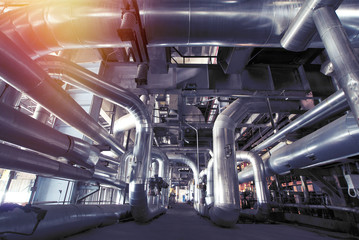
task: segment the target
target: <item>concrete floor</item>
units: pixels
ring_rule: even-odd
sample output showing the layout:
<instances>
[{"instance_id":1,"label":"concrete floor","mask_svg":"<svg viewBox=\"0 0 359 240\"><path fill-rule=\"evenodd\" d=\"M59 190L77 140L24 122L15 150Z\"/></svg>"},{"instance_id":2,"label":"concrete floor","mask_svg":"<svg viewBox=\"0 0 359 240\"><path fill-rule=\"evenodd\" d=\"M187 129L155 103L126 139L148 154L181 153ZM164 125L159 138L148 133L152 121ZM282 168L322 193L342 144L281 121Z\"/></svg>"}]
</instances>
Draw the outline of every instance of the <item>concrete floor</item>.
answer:
<instances>
[{"instance_id":1,"label":"concrete floor","mask_svg":"<svg viewBox=\"0 0 359 240\"><path fill-rule=\"evenodd\" d=\"M236 239L277 240L281 239L300 240L342 239L356 239L347 234L330 232L317 229L279 223L277 224L237 224L234 228L228 229L218 227L211 223L208 219L200 217L193 208L186 204L176 204L174 208L168 210L166 214L146 224L139 224L132 221L117 224L84 232L71 237L65 238L69 240L110 240L114 239L137 240L141 239L172 240L199 240L203 239L208 240L231 240Z\"/></svg>"}]
</instances>

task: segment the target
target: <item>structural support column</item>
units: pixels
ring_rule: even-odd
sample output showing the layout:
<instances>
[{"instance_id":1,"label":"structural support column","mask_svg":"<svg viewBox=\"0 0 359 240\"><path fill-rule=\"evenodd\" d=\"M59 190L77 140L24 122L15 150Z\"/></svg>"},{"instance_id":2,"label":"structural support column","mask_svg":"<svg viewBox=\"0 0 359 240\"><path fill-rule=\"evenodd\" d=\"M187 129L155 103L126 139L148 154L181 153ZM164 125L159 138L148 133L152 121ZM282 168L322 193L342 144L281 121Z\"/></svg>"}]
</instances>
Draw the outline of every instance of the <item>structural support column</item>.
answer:
<instances>
[{"instance_id":1,"label":"structural support column","mask_svg":"<svg viewBox=\"0 0 359 240\"><path fill-rule=\"evenodd\" d=\"M340 85L344 91L350 107L358 123L359 123L359 62L350 43L347 35L338 17L335 12L335 9L331 7L323 7L313 11L313 19L324 45L330 59L334 67L335 75L338 80Z\"/></svg>"}]
</instances>

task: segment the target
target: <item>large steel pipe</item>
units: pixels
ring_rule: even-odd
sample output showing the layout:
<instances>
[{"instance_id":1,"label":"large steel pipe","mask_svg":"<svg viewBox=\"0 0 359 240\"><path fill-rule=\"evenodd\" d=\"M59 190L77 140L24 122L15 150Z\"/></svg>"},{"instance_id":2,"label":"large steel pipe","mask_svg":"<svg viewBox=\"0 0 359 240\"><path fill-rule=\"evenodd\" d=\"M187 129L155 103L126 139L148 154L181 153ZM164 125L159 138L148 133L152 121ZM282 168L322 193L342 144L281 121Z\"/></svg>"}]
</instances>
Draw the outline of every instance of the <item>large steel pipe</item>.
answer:
<instances>
[{"instance_id":1,"label":"large steel pipe","mask_svg":"<svg viewBox=\"0 0 359 240\"><path fill-rule=\"evenodd\" d=\"M343 91L339 90L314 107L303 114L292 122L270 137L265 140L253 149L250 151L258 152L266 148L271 146L277 142L282 139L288 134L293 132L305 126L315 123L315 122L343 111L348 108L348 105Z\"/></svg>"},{"instance_id":2,"label":"large steel pipe","mask_svg":"<svg viewBox=\"0 0 359 240\"><path fill-rule=\"evenodd\" d=\"M19 171L27 172L44 176L70 179L77 180L90 180L93 174L92 172L84 169L75 167L53 160L49 158L30 151L21 150L21 149L6 145L0 143L0 167Z\"/></svg>"},{"instance_id":3,"label":"large steel pipe","mask_svg":"<svg viewBox=\"0 0 359 240\"><path fill-rule=\"evenodd\" d=\"M293 19L306 1L302 0L297 1L273 0L230 1L216 0L205 1L192 0L178 1L170 0L138 0L143 26L145 30L149 46L201 46L205 45L224 46L241 46L246 47L250 46L265 47L280 47L280 40ZM344 25L352 42L358 44L359 40L358 33L359 12L358 8L359 4L356 0L345 0L338 10L338 14ZM323 45L319 38L315 38L308 47L322 47Z\"/></svg>"},{"instance_id":4,"label":"large steel pipe","mask_svg":"<svg viewBox=\"0 0 359 240\"><path fill-rule=\"evenodd\" d=\"M44 153L54 157L65 157L71 162L87 167L93 167L97 162L99 158L99 150L83 140L70 136L64 134L18 111L10 107L0 103L0 128L0 139L8 142Z\"/></svg>"},{"instance_id":5,"label":"large steel pipe","mask_svg":"<svg viewBox=\"0 0 359 240\"><path fill-rule=\"evenodd\" d=\"M63 80L78 87L92 92L97 95L102 97L124 108L133 115L136 123L136 134L133 152L133 165L136 174L132 175L130 186L130 203L133 207L133 215L136 220L141 221L147 221L155 217L144 203L147 202L146 197L145 184L147 176L149 165L151 163L152 133L152 128L151 119L145 104L137 96L126 90L115 86L102 80L99 76L78 65L57 57L49 56L38 61L52 74L58 75L59 73L63 78ZM163 213L162 209L160 212L153 212L158 215L158 214ZM131 196L134 198L131 202Z\"/></svg>"},{"instance_id":6,"label":"large steel pipe","mask_svg":"<svg viewBox=\"0 0 359 240\"><path fill-rule=\"evenodd\" d=\"M352 47L347 34L333 8L327 6L315 10L313 14L313 19L328 54L329 58L333 65L336 79L338 80L339 84L343 89L347 98L350 107L359 125L359 60Z\"/></svg>"},{"instance_id":7,"label":"large steel pipe","mask_svg":"<svg viewBox=\"0 0 359 240\"><path fill-rule=\"evenodd\" d=\"M198 186L197 188L199 181L199 172L196 163L183 154L179 154L167 153L167 155L170 161L181 163L186 165L191 169L193 173L193 177L195 185L194 194L194 207L197 211L198 209L198 196L199 198L198 191Z\"/></svg>"},{"instance_id":8,"label":"large steel pipe","mask_svg":"<svg viewBox=\"0 0 359 240\"><path fill-rule=\"evenodd\" d=\"M124 24L122 20L123 12L126 7L124 1L100 0L102 1L79 0L63 0L55 1L42 1L11 11L0 16L0 30L8 36L17 46L22 48L25 54L33 58L45 55L51 52L67 49L81 48L130 47L130 43L121 41L117 31L123 26L131 27L131 23ZM133 24L137 23L132 21Z\"/></svg>"},{"instance_id":9,"label":"large steel pipe","mask_svg":"<svg viewBox=\"0 0 359 240\"><path fill-rule=\"evenodd\" d=\"M271 157L265 162L265 170L267 177L276 174L284 174L289 172L294 169L298 169L320 164L324 164L336 161L359 154L359 147L357 143L359 142L359 129L352 114L348 114L325 126L290 145L280 148L272 153ZM248 167L238 174L238 179L240 183L252 181L254 176L252 167Z\"/></svg>"},{"instance_id":10,"label":"large steel pipe","mask_svg":"<svg viewBox=\"0 0 359 240\"><path fill-rule=\"evenodd\" d=\"M122 154L123 150L115 139L90 116L85 111L80 105L75 102L73 98L69 95L39 66L31 59L18 47L2 33L0 31L0 58L2 59L2 63L0 66L0 77L5 81L17 89L22 91L40 104L65 122L77 129L92 139L100 144L109 145L113 151Z\"/></svg>"},{"instance_id":11,"label":"large steel pipe","mask_svg":"<svg viewBox=\"0 0 359 240\"><path fill-rule=\"evenodd\" d=\"M92 228L100 227L114 224L120 220L130 216L128 206L120 205L37 205L32 207L30 206L25 207L19 206L1 213L0 218L0 232L6 232L0 236L6 239L12 240L27 239L41 240L52 239L60 239L86 230ZM30 234L33 230L35 225L39 220L39 224L35 232L31 236ZM29 234L29 236L20 235L15 233L20 233Z\"/></svg>"}]
</instances>

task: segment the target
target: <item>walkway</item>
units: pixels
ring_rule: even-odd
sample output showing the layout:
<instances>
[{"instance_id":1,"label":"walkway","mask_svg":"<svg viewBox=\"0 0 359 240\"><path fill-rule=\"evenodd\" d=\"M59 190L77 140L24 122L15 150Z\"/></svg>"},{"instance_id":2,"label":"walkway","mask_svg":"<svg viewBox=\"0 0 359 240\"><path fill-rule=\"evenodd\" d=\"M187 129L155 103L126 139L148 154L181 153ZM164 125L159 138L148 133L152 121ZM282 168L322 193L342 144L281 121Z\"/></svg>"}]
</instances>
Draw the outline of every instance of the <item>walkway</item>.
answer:
<instances>
[{"instance_id":1,"label":"walkway","mask_svg":"<svg viewBox=\"0 0 359 240\"><path fill-rule=\"evenodd\" d=\"M237 224L234 228L228 229L218 227L211 223L208 219L200 217L193 208L186 204L176 204L174 208L168 210L166 214L146 224L139 224L132 221L117 224L101 228L90 230L80 234L67 238L69 240L110 240L114 239L131 240L151 239L160 240L223 240L244 239L249 240L253 239L260 240L280 240L278 239L302 240L343 239L349 239L348 235L328 232L319 230L314 230L310 228L299 227L295 225L279 224Z\"/></svg>"}]
</instances>

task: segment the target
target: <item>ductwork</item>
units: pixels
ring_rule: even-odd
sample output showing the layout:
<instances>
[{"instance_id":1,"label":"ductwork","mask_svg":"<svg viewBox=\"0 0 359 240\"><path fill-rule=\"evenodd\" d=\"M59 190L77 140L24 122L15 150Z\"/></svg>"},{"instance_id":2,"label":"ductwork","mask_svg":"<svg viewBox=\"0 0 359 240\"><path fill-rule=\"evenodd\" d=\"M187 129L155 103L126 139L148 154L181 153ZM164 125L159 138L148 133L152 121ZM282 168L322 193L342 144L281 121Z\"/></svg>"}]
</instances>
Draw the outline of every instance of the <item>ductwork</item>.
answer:
<instances>
[{"instance_id":1,"label":"ductwork","mask_svg":"<svg viewBox=\"0 0 359 240\"><path fill-rule=\"evenodd\" d=\"M265 162L265 168L266 176L270 176L276 174L285 174L294 169L305 168L320 164L326 164L359 154L359 147L357 143L359 142L359 129L352 114L349 114L338 119L301 139L287 146L280 148L272 153L271 157ZM238 174L238 179L240 183L252 181L254 177L253 171L251 167L248 167Z\"/></svg>"},{"instance_id":2,"label":"ductwork","mask_svg":"<svg viewBox=\"0 0 359 240\"><path fill-rule=\"evenodd\" d=\"M257 202L257 209L253 211L253 210L248 211L244 210L241 211L240 216L251 216L257 220L266 220L268 217L270 212L269 201L269 196L267 184L263 162L261 158L258 154L252 152L246 151L236 151L236 161L250 162L253 169L254 181L256 190Z\"/></svg>"},{"instance_id":3,"label":"ductwork","mask_svg":"<svg viewBox=\"0 0 359 240\"><path fill-rule=\"evenodd\" d=\"M163 0L159 2L155 0L138 0L143 26L146 31L148 46L153 47L188 46L207 46L258 47L280 47L280 40L291 21L296 15L300 8L306 2L303 0L296 1L272 0L229 1L209 0L204 7L203 2L194 0L182 1ZM358 44L358 31L357 25L353 26L353 23L359 23L358 3L356 0L345 0L337 12L354 44ZM319 38L315 38L308 47L317 48L323 46Z\"/></svg>"},{"instance_id":4,"label":"ductwork","mask_svg":"<svg viewBox=\"0 0 359 240\"><path fill-rule=\"evenodd\" d=\"M305 126L307 126L316 122L343 111L348 108L348 105L343 91L339 90L311 109L306 112L289 124L283 128L275 134L268 138L250 151L258 152L266 148L271 146L277 142L282 139L288 134L293 132Z\"/></svg>"},{"instance_id":5,"label":"ductwork","mask_svg":"<svg viewBox=\"0 0 359 240\"><path fill-rule=\"evenodd\" d=\"M91 180L93 173L89 171L84 169L71 166L51 159L45 156L37 154L33 152L19 149L8 145L0 144L0 167L3 168L27 172L44 176L53 177L64 178L76 180Z\"/></svg>"},{"instance_id":6,"label":"ductwork","mask_svg":"<svg viewBox=\"0 0 359 240\"><path fill-rule=\"evenodd\" d=\"M136 118L136 134L133 152L135 175L133 173L130 181L130 203L132 207L132 214L136 221L148 221L160 214L164 213L164 209L158 209L154 211L148 209L146 197L145 184L151 157L150 155L152 144L152 129L150 116L144 103L135 95L128 91L110 84L104 81L97 75L69 61L53 56L48 56L40 61L41 65L45 67L50 72L54 74L60 74L66 82L91 92L105 99L124 108Z\"/></svg>"},{"instance_id":7,"label":"ductwork","mask_svg":"<svg viewBox=\"0 0 359 240\"><path fill-rule=\"evenodd\" d=\"M122 219L128 218L130 215L129 206L119 205L36 205L36 207L32 206L18 206L1 213L0 220L0 237L6 239L12 240L27 239L34 239L38 240L43 239L58 239L78 233L88 229L110 225L115 223ZM34 228L38 222L37 227L32 235L25 236L16 233L30 234L34 229Z\"/></svg>"},{"instance_id":8,"label":"ductwork","mask_svg":"<svg viewBox=\"0 0 359 240\"><path fill-rule=\"evenodd\" d=\"M227 227L231 227L237 222L239 214L239 199L238 180L236 176L235 145L234 135L237 124L243 120L248 113L268 111L267 103L261 99L257 99L253 98L249 99L243 98L239 98L226 108L216 119L213 130L213 150L214 154L213 167L217 171L214 171L214 205L210 210L210 216L212 221L218 225ZM297 104L288 102L288 100L285 105L283 102L272 101L271 105L273 112L289 111L296 108Z\"/></svg>"},{"instance_id":9,"label":"ductwork","mask_svg":"<svg viewBox=\"0 0 359 240\"><path fill-rule=\"evenodd\" d=\"M0 139L8 142L44 153L54 157L65 157L71 162L87 167L93 167L97 162L99 158L99 150L81 139L66 135L22 113L7 105L0 103L0 115Z\"/></svg>"},{"instance_id":10,"label":"ductwork","mask_svg":"<svg viewBox=\"0 0 359 240\"><path fill-rule=\"evenodd\" d=\"M195 185L194 196L194 207L198 212L198 188L197 188L199 181L199 172L196 163L183 154L179 154L167 153L167 155L170 161L181 163L186 165L191 169L193 173L193 177Z\"/></svg>"},{"instance_id":11,"label":"ductwork","mask_svg":"<svg viewBox=\"0 0 359 240\"><path fill-rule=\"evenodd\" d=\"M10 38L17 46L22 48L24 53L31 58L35 58L57 51L64 49L87 48L105 48L130 47L131 43L122 41L117 31L123 27L131 27L132 23L124 23L122 17L126 8L124 1L100 0L102 1L79 0L63 0L59 1L52 1L40 2L3 14L0 19L0 30Z\"/></svg>"},{"instance_id":12,"label":"ductwork","mask_svg":"<svg viewBox=\"0 0 359 240\"><path fill-rule=\"evenodd\" d=\"M0 77L5 81L17 89L22 91L65 122L77 129L100 144L109 145L113 151L122 154L123 150L118 142L103 128L76 103L59 85L49 77L47 73L32 60L18 47L11 41L4 34L0 32L0 45L5 47L0 48L0 58L2 59L2 63L0 67ZM26 82L22 80L26 78Z\"/></svg>"}]
</instances>

